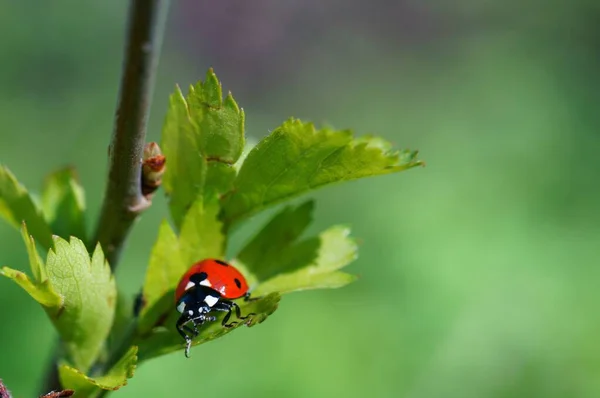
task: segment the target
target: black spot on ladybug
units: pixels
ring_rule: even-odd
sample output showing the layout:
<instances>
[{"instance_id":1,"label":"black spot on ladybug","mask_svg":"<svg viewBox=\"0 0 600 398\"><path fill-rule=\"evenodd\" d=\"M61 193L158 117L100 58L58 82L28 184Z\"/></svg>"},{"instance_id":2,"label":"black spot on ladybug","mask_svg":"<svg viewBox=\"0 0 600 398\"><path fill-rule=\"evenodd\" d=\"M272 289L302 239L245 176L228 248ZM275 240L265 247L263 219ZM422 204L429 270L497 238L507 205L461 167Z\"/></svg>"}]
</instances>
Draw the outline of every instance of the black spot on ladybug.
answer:
<instances>
[{"instance_id":1,"label":"black spot on ladybug","mask_svg":"<svg viewBox=\"0 0 600 398\"><path fill-rule=\"evenodd\" d=\"M241 288L241 282L237 277L236 279L235 277L234 282L238 288Z\"/></svg>"},{"instance_id":2,"label":"black spot on ladybug","mask_svg":"<svg viewBox=\"0 0 600 398\"><path fill-rule=\"evenodd\" d=\"M215 262L221 265L226 267L230 265L228 263L221 260L215 260Z\"/></svg>"},{"instance_id":3,"label":"black spot on ladybug","mask_svg":"<svg viewBox=\"0 0 600 398\"><path fill-rule=\"evenodd\" d=\"M196 273L190 276L189 280L195 284L198 284L203 281L207 279L208 276L206 272L199 272L201 273Z\"/></svg>"}]
</instances>

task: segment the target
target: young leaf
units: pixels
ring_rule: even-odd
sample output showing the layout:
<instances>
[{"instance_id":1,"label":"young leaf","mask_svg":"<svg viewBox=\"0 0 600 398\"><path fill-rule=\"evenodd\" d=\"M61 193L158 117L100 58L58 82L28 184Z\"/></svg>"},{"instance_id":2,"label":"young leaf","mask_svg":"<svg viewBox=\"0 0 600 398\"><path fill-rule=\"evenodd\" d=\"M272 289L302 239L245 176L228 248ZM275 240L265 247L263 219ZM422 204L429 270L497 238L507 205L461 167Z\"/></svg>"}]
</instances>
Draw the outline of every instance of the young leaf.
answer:
<instances>
[{"instance_id":1,"label":"young leaf","mask_svg":"<svg viewBox=\"0 0 600 398\"><path fill-rule=\"evenodd\" d=\"M355 276L337 271L356 259L357 255L357 246L355 241L349 237L350 232L349 228L342 226L334 226L321 233L318 238L319 244L315 260L301 268L291 269L269 279L257 287L252 294L263 295L275 292L285 293L302 290L328 288L337 288L345 285L355 280Z\"/></svg>"},{"instance_id":2,"label":"young leaf","mask_svg":"<svg viewBox=\"0 0 600 398\"><path fill-rule=\"evenodd\" d=\"M42 208L45 217L51 227L53 233L66 239L70 236L76 236L82 239L85 239L85 230L84 217L85 203L84 192L77 180L73 168L66 168L53 173L47 177L44 186L42 197Z\"/></svg>"},{"instance_id":3,"label":"young leaf","mask_svg":"<svg viewBox=\"0 0 600 398\"><path fill-rule=\"evenodd\" d=\"M244 145L244 115L230 93L223 102L221 85L211 68L207 74L206 81L191 87L188 95L185 98L179 88L171 95L169 107L163 128L161 148L169 163L163 181L164 190L170 198L170 209L175 225L179 228L184 216L198 196L219 194L229 189L235 174L232 166L241 155ZM207 181L219 181L219 185L209 185ZM219 163L224 166L209 167L213 163Z\"/></svg>"},{"instance_id":4,"label":"young leaf","mask_svg":"<svg viewBox=\"0 0 600 398\"><path fill-rule=\"evenodd\" d=\"M51 316L58 314L62 307L63 303L63 299L53 288L49 282L47 275L45 266L37 251L34 240L28 233L26 225L22 224L21 233L27 249L30 266L34 277L33 281L24 273L4 266L0 271L0 275L3 275L11 279L24 289L31 297L42 305Z\"/></svg>"},{"instance_id":5,"label":"young leaf","mask_svg":"<svg viewBox=\"0 0 600 398\"><path fill-rule=\"evenodd\" d=\"M262 229L244 248L236 258L250 274L249 282L251 285L258 281L264 281L275 274L290 268L299 268L288 262L297 262L300 266L311 263L316 256L318 242L312 242L308 248L306 243L296 249L292 248L311 221L314 201L308 201L295 208L291 206L286 207L271 219ZM301 250L304 246L307 250Z\"/></svg>"},{"instance_id":6,"label":"young leaf","mask_svg":"<svg viewBox=\"0 0 600 398\"><path fill-rule=\"evenodd\" d=\"M117 390L127 384L127 379L132 378L137 364L137 354L138 348L133 345L120 360L103 376L93 378L89 377L83 372L74 368L64 364L59 367L59 377L63 387L75 390L76 396L85 397L90 397L102 390Z\"/></svg>"},{"instance_id":7,"label":"young leaf","mask_svg":"<svg viewBox=\"0 0 600 398\"><path fill-rule=\"evenodd\" d=\"M371 137L353 138L351 131L336 131L328 129L316 130L312 124L290 119L255 146L248 155L235 180L233 192L224 199L224 220L227 227L262 210L267 207L327 184L370 176L402 171L423 164L416 157L417 151L390 152L391 146L382 139Z\"/></svg>"},{"instance_id":8,"label":"young leaf","mask_svg":"<svg viewBox=\"0 0 600 398\"><path fill-rule=\"evenodd\" d=\"M205 192L204 197L218 196L219 194L231 191L233 188L233 184L236 174L236 169L232 166L228 164L210 161L208 165L205 184Z\"/></svg>"},{"instance_id":9,"label":"young leaf","mask_svg":"<svg viewBox=\"0 0 600 398\"><path fill-rule=\"evenodd\" d=\"M207 162L202 155L196 139L196 134L194 128L190 123L186 101L178 86L170 98L170 103L163 129L161 146L169 164L163 178L163 187L166 194L170 197L169 202L172 217L176 225L180 225L184 214L194 200L202 191L205 179Z\"/></svg>"},{"instance_id":10,"label":"young leaf","mask_svg":"<svg viewBox=\"0 0 600 398\"><path fill-rule=\"evenodd\" d=\"M207 157L218 159L221 163L234 164L241 154L244 147L244 113L240 109L230 93L229 93L223 102L222 86L211 68L207 73L205 81L191 87L187 99L190 118L197 130L200 147Z\"/></svg>"},{"instance_id":11,"label":"young leaf","mask_svg":"<svg viewBox=\"0 0 600 398\"><path fill-rule=\"evenodd\" d=\"M63 300L54 290L47 280L40 283L30 280L28 276L24 273L7 267L0 268L0 274L11 279L27 292L31 297L52 313L57 313L61 307Z\"/></svg>"},{"instance_id":12,"label":"young leaf","mask_svg":"<svg viewBox=\"0 0 600 398\"><path fill-rule=\"evenodd\" d=\"M219 315L216 321L208 322L201 327L200 334L193 342L193 346L199 345L220 337L243 325L252 326L262 322L276 310L281 296L277 293L273 293L250 301L238 300L238 304L241 308L241 312L243 316L253 313L247 320L239 323L232 328L225 328L220 324L224 314L215 314ZM154 329L149 335L141 337L139 341L135 343L139 345L139 362L143 361L178 350L183 350L185 346L184 341L175 329L175 324L179 315L176 311L172 311L162 327ZM236 320L234 316L232 320Z\"/></svg>"},{"instance_id":13,"label":"young leaf","mask_svg":"<svg viewBox=\"0 0 600 398\"><path fill-rule=\"evenodd\" d=\"M173 299L173 292L177 283L183 274L187 270L185 262L181 261L178 238L173 231L167 221L163 221L160 227L158 236L151 253L142 294L143 305L142 310L139 316L138 327L139 332L143 334L150 330L159 319L174 308Z\"/></svg>"},{"instance_id":14,"label":"young leaf","mask_svg":"<svg viewBox=\"0 0 600 398\"><path fill-rule=\"evenodd\" d=\"M79 369L86 372L98 355L111 328L114 316L116 296L115 282L99 245L96 248L91 259L82 241L74 237L68 242L57 236L54 237L54 247L49 251L45 265L39 257L32 237L28 235L27 230L24 225L22 232L27 248L31 267L36 280L32 282L25 274L5 267L0 273L11 278L28 292L34 299L42 304L60 334L70 361Z\"/></svg>"},{"instance_id":15,"label":"young leaf","mask_svg":"<svg viewBox=\"0 0 600 398\"><path fill-rule=\"evenodd\" d=\"M29 234L27 227L25 222L23 222L21 230L21 235L24 242L27 250L29 263L34 277L36 281L40 282L45 282L48 278L45 265L38 252L36 246L33 236Z\"/></svg>"},{"instance_id":16,"label":"young leaf","mask_svg":"<svg viewBox=\"0 0 600 398\"><path fill-rule=\"evenodd\" d=\"M327 289L333 289L342 287L356 280L356 276L343 272L338 271L332 272L322 272L317 265L306 267L291 273L279 275L267 281L256 289L256 294L265 294L276 290L282 294L304 290Z\"/></svg>"},{"instance_id":17,"label":"young leaf","mask_svg":"<svg viewBox=\"0 0 600 398\"><path fill-rule=\"evenodd\" d=\"M211 200L197 200L192 206L186 215L182 225L179 238L181 258L184 263L190 266L194 263L203 259L213 257L222 258L224 254L225 237L222 232L222 223L219 221L218 216L220 209L218 201L215 198Z\"/></svg>"},{"instance_id":18,"label":"young leaf","mask_svg":"<svg viewBox=\"0 0 600 398\"><path fill-rule=\"evenodd\" d=\"M116 301L116 285L99 244L96 248L91 259L82 241L73 237L68 242L58 237L54 237L54 249L49 251L46 263L46 269L51 286L64 298L64 304L63 311L51 318L60 334L70 361L77 368L86 372L98 355L109 332L113 321Z\"/></svg>"},{"instance_id":19,"label":"young leaf","mask_svg":"<svg viewBox=\"0 0 600 398\"><path fill-rule=\"evenodd\" d=\"M13 174L4 166L0 164L0 216L16 228L21 228L23 220L28 224L30 232L34 237L46 250L52 246L51 230L40 211L36 206L25 188L18 182Z\"/></svg>"},{"instance_id":20,"label":"young leaf","mask_svg":"<svg viewBox=\"0 0 600 398\"><path fill-rule=\"evenodd\" d=\"M332 227L317 236L299 240L300 236L310 221L313 203L309 201L295 208L286 207L273 217L263 228L242 250L234 261L235 265L248 272L250 284L257 285L252 295L264 295L274 292L285 293L298 290L325 288L337 288L352 282L356 277L337 271L354 260L357 255L357 246L354 240L349 237L350 229L342 226Z\"/></svg>"}]
</instances>

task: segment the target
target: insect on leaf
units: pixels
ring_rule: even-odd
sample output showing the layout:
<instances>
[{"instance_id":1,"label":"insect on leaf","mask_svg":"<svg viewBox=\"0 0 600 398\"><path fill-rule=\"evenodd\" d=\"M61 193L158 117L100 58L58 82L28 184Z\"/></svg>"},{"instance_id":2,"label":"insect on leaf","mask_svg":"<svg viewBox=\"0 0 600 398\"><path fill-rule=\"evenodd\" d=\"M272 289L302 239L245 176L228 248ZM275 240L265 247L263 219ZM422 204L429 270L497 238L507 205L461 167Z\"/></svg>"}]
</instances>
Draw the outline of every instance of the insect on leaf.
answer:
<instances>
[{"instance_id":1,"label":"insect on leaf","mask_svg":"<svg viewBox=\"0 0 600 398\"><path fill-rule=\"evenodd\" d=\"M239 327L244 325L253 326L262 322L276 310L281 296L277 293L270 294L250 301L238 300L236 301L241 308L241 312L244 316L252 313L246 321L238 323L234 328L225 328L220 324L224 314L219 314L216 321L206 323L201 327L199 336L193 341L193 346L202 344L223 336ZM149 359L175 351L185 349L184 341L175 329L175 324L180 314L175 311L171 311L163 326L155 329L149 334L139 339L136 343L139 344L139 360L141 361Z\"/></svg>"}]
</instances>

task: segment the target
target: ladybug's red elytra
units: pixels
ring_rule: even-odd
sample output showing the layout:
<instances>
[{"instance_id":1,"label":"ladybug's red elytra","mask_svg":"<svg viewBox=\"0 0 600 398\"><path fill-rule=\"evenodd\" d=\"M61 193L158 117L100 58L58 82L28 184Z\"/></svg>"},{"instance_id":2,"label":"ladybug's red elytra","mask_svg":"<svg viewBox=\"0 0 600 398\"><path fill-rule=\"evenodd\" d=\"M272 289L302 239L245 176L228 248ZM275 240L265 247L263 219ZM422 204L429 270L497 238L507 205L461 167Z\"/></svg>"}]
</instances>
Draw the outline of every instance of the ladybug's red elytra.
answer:
<instances>
[{"instance_id":1,"label":"ladybug's red elytra","mask_svg":"<svg viewBox=\"0 0 600 398\"><path fill-rule=\"evenodd\" d=\"M228 312L222 320L222 326L229 328L238 323L237 321L228 323L234 309L237 317L241 320L247 319L252 313L242 318L240 307L232 300L243 297L248 300L250 296L248 285L246 280L240 271L227 262L216 259L205 259L194 264L182 277L176 289L175 296L176 309L182 314L176 324L178 332L186 341L185 355L189 358L189 352L192 341L199 334L198 327L208 321L213 321L217 318L212 314L216 311ZM192 327L188 326L191 322Z\"/></svg>"}]
</instances>

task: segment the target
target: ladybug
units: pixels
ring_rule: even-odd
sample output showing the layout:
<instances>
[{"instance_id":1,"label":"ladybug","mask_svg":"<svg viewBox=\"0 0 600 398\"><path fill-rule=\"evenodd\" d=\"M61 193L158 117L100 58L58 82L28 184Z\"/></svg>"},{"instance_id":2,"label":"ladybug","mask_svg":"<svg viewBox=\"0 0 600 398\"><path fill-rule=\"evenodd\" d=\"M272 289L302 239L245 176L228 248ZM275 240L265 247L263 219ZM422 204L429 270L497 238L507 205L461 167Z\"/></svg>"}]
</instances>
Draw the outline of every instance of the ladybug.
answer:
<instances>
[{"instance_id":1,"label":"ladybug","mask_svg":"<svg viewBox=\"0 0 600 398\"><path fill-rule=\"evenodd\" d=\"M189 358L189 352L192 340L199 335L198 327L206 322L216 320L216 316L212 315L217 311L227 312L221 323L225 328L232 328L238 321L228 322L234 309L238 319L243 320L247 319L252 313L242 318L240 307L232 300L244 297L245 301L250 299L249 287L245 278L237 269L227 262L217 259L205 259L194 264L182 277L175 291L175 301L176 309L181 315L176 324L177 330L186 342L185 356ZM191 322L193 327L187 325Z\"/></svg>"}]
</instances>

